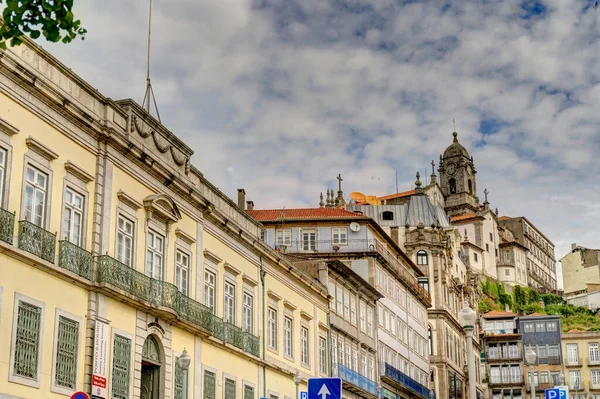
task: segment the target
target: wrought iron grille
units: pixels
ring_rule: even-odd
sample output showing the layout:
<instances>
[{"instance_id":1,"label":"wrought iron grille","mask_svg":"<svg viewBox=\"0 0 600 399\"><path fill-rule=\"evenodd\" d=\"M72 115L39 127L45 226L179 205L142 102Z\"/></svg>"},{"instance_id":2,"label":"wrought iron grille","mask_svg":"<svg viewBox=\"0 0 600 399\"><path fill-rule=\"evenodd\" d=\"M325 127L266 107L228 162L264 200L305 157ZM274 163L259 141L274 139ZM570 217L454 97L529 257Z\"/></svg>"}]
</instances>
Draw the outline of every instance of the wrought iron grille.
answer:
<instances>
[{"instance_id":1,"label":"wrought iron grille","mask_svg":"<svg viewBox=\"0 0 600 399\"><path fill-rule=\"evenodd\" d=\"M215 373L205 370L204 373L204 380L203 399L215 399L216 395L216 377Z\"/></svg>"},{"instance_id":2,"label":"wrought iron grille","mask_svg":"<svg viewBox=\"0 0 600 399\"><path fill-rule=\"evenodd\" d=\"M48 231L26 220L21 220L19 223L19 239L18 244L19 248L37 256L51 263L55 263L56 234Z\"/></svg>"},{"instance_id":3,"label":"wrought iron grille","mask_svg":"<svg viewBox=\"0 0 600 399\"><path fill-rule=\"evenodd\" d=\"M19 300L18 310L14 362L14 374L24 377L34 379L38 379L38 367L39 355L38 351L39 347L41 318L41 308Z\"/></svg>"},{"instance_id":4,"label":"wrought iron grille","mask_svg":"<svg viewBox=\"0 0 600 399\"><path fill-rule=\"evenodd\" d=\"M92 279L92 261L93 257L91 253L72 243L66 240L60 241L59 258L59 266L75 273L80 276L90 280Z\"/></svg>"},{"instance_id":5,"label":"wrought iron grille","mask_svg":"<svg viewBox=\"0 0 600 399\"><path fill-rule=\"evenodd\" d=\"M260 354L260 343L259 338L248 332L244 332L244 346L243 350L253 355L258 357Z\"/></svg>"},{"instance_id":6,"label":"wrought iron grille","mask_svg":"<svg viewBox=\"0 0 600 399\"><path fill-rule=\"evenodd\" d=\"M75 390L76 386L76 377L77 365L79 322L60 316L59 319L58 334L56 351L55 380L56 385Z\"/></svg>"},{"instance_id":7,"label":"wrought iron grille","mask_svg":"<svg viewBox=\"0 0 600 399\"><path fill-rule=\"evenodd\" d=\"M240 349L244 350L244 334L242 329L228 322L223 322L224 336L224 341Z\"/></svg>"},{"instance_id":8,"label":"wrought iron grille","mask_svg":"<svg viewBox=\"0 0 600 399\"><path fill-rule=\"evenodd\" d=\"M129 384L130 364L131 344L131 340L122 336L115 334L114 338L113 349L112 383L112 391L111 398L122 399L129 399Z\"/></svg>"},{"instance_id":9,"label":"wrought iron grille","mask_svg":"<svg viewBox=\"0 0 600 399\"><path fill-rule=\"evenodd\" d=\"M254 387L247 385L245 385L244 388L244 394L243 399L254 399Z\"/></svg>"},{"instance_id":10,"label":"wrought iron grille","mask_svg":"<svg viewBox=\"0 0 600 399\"><path fill-rule=\"evenodd\" d=\"M7 211L1 208L0 209L0 240L12 245L13 244L14 228L15 214Z\"/></svg>"},{"instance_id":11,"label":"wrought iron grille","mask_svg":"<svg viewBox=\"0 0 600 399\"><path fill-rule=\"evenodd\" d=\"M179 365L179 357L175 357L175 366L174 389L174 399L183 399L187 398L187 375L186 371L182 369Z\"/></svg>"},{"instance_id":12,"label":"wrought iron grille","mask_svg":"<svg viewBox=\"0 0 600 399\"><path fill-rule=\"evenodd\" d=\"M236 397L236 382L233 380L226 378L225 381L225 386L224 399L235 399Z\"/></svg>"}]
</instances>

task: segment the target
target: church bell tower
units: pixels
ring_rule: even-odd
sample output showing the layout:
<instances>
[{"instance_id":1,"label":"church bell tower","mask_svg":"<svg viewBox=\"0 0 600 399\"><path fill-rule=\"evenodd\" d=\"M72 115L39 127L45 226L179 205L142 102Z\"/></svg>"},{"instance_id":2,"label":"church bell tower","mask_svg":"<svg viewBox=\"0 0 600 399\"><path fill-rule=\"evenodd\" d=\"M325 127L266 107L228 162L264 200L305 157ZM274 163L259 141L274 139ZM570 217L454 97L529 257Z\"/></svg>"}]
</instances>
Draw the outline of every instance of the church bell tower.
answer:
<instances>
[{"instance_id":1,"label":"church bell tower","mask_svg":"<svg viewBox=\"0 0 600 399\"><path fill-rule=\"evenodd\" d=\"M438 172L440 177L440 187L445 199L445 208L448 215L453 216L475 212L477 208L478 202L476 187L476 171L473 160L466 149L458 142L458 132L453 132L453 142L444 152L440 157Z\"/></svg>"}]
</instances>

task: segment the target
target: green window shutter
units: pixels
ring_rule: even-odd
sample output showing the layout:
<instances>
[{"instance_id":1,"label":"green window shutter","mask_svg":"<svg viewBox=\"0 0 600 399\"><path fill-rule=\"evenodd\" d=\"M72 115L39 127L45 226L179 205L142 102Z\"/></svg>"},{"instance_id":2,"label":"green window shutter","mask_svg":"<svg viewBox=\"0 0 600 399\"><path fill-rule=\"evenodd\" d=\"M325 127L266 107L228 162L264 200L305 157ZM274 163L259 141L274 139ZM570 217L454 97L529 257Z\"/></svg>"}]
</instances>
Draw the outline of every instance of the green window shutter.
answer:
<instances>
[{"instance_id":1,"label":"green window shutter","mask_svg":"<svg viewBox=\"0 0 600 399\"><path fill-rule=\"evenodd\" d=\"M180 367L179 362L179 357L175 357L175 365L174 388L174 399L187 399L187 373Z\"/></svg>"},{"instance_id":2,"label":"green window shutter","mask_svg":"<svg viewBox=\"0 0 600 399\"><path fill-rule=\"evenodd\" d=\"M76 384L77 361L79 337L79 322L67 318L59 315L58 334L56 348L55 381L56 385L75 390Z\"/></svg>"},{"instance_id":3,"label":"green window shutter","mask_svg":"<svg viewBox=\"0 0 600 399\"><path fill-rule=\"evenodd\" d=\"M129 399L129 386L130 364L131 344L131 340L122 336L115 334L114 338L113 349L112 378L112 394L111 398L116 399Z\"/></svg>"},{"instance_id":4,"label":"green window shutter","mask_svg":"<svg viewBox=\"0 0 600 399\"><path fill-rule=\"evenodd\" d=\"M216 377L215 373L205 370L204 375L204 380L203 399L215 399L216 395Z\"/></svg>"},{"instance_id":5,"label":"green window shutter","mask_svg":"<svg viewBox=\"0 0 600 399\"><path fill-rule=\"evenodd\" d=\"M254 387L246 385L244 388L244 398L242 399L254 399Z\"/></svg>"},{"instance_id":6,"label":"green window shutter","mask_svg":"<svg viewBox=\"0 0 600 399\"><path fill-rule=\"evenodd\" d=\"M233 380L225 378L225 395L224 399L236 399L236 382Z\"/></svg>"},{"instance_id":7,"label":"green window shutter","mask_svg":"<svg viewBox=\"0 0 600 399\"><path fill-rule=\"evenodd\" d=\"M15 342L14 367L14 371L15 375L33 379L38 379L38 371L39 353L38 353L40 337L41 315L42 311L41 308L25 302L19 301Z\"/></svg>"}]
</instances>

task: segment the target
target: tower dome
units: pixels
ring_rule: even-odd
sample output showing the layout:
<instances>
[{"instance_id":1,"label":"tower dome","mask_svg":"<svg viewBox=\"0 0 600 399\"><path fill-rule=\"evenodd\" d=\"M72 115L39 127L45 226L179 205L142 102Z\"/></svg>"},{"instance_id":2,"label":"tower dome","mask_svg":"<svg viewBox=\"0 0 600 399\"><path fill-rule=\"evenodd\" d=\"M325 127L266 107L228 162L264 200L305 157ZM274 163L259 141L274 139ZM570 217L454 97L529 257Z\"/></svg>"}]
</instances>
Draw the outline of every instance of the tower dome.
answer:
<instances>
[{"instance_id":1,"label":"tower dome","mask_svg":"<svg viewBox=\"0 0 600 399\"><path fill-rule=\"evenodd\" d=\"M467 150L459 143L457 138L458 134L457 132L453 132L453 143L444 151L443 158L446 159L462 155L468 159L470 159L470 156Z\"/></svg>"}]
</instances>

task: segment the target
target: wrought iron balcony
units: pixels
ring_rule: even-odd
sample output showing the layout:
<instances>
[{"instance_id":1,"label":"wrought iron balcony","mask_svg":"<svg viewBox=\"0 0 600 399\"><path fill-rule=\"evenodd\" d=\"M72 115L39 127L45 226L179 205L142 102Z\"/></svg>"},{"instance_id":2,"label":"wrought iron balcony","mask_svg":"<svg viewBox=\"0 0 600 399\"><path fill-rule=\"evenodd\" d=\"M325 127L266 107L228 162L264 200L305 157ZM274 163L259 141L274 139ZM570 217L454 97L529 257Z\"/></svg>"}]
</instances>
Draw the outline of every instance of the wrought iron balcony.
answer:
<instances>
[{"instance_id":1,"label":"wrought iron balcony","mask_svg":"<svg viewBox=\"0 0 600 399\"><path fill-rule=\"evenodd\" d=\"M60 246L59 253L59 266L89 280L92 280L92 263L93 257L91 253L72 243L66 240L59 241Z\"/></svg>"},{"instance_id":2,"label":"wrought iron balcony","mask_svg":"<svg viewBox=\"0 0 600 399\"><path fill-rule=\"evenodd\" d=\"M377 389L377 383L371 380L357 372L342 365L338 364L333 366L333 376L341 378L342 380L351 384L358 388L370 393L375 396L379 395L378 394Z\"/></svg>"},{"instance_id":3,"label":"wrought iron balcony","mask_svg":"<svg viewBox=\"0 0 600 399\"><path fill-rule=\"evenodd\" d=\"M180 318L205 330L213 336L238 348L259 357L260 339L230 323L226 323L220 318L215 315L212 309L180 293L173 284L151 278L114 259L107 255L97 256L97 282L107 284L124 291L155 306L165 307L175 311Z\"/></svg>"},{"instance_id":4,"label":"wrought iron balcony","mask_svg":"<svg viewBox=\"0 0 600 399\"><path fill-rule=\"evenodd\" d=\"M408 389L421 397L426 399L430 399L430 393L429 389L392 366L385 362L383 369L382 378L386 377L394 383L402 388Z\"/></svg>"},{"instance_id":5,"label":"wrought iron balcony","mask_svg":"<svg viewBox=\"0 0 600 399\"><path fill-rule=\"evenodd\" d=\"M43 259L51 263L55 263L56 239L56 234L48 231L26 220L21 220L19 223L19 235L18 244L19 248Z\"/></svg>"},{"instance_id":6,"label":"wrought iron balcony","mask_svg":"<svg viewBox=\"0 0 600 399\"><path fill-rule=\"evenodd\" d=\"M0 240L12 245L13 244L14 228L15 214L7 211L1 208L0 209Z\"/></svg>"}]
</instances>

